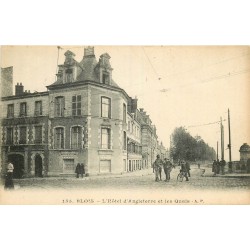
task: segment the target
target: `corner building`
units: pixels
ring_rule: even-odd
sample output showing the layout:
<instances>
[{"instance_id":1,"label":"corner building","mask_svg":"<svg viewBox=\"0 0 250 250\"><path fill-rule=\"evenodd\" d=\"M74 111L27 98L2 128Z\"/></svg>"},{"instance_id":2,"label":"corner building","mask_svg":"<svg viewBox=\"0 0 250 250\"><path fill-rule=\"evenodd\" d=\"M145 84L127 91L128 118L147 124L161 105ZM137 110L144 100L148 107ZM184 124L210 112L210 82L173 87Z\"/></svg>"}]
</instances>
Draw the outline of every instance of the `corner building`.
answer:
<instances>
[{"instance_id":1,"label":"corner building","mask_svg":"<svg viewBox=\"0 0 250 250\"><path fill-rule=\"evenodd\" d=\"M112 78L112 68L110 64L110 56L106 53L101 55L97 62L94 52L94 47L85 47L83 59L78 63L75 59L75 54L70 51L66 51L64 64L58 66L57 80L47 87L47 92L32 93L24 90L24 85L18 83L15 87L15 95L2 97L2 158L2 172L6 171L7 161L12 161L15 167L14 176L18 178L29 176L46 176L73 175L77 163L84 163L86 173L91 174L119 173L140 170L150 166L152 161L152 155L144 154L146 144L142 152L142 126L146 121L143 114L137 109L137 99L130 98L127 93L116 84Z\"/></svg>"}]
</instances>

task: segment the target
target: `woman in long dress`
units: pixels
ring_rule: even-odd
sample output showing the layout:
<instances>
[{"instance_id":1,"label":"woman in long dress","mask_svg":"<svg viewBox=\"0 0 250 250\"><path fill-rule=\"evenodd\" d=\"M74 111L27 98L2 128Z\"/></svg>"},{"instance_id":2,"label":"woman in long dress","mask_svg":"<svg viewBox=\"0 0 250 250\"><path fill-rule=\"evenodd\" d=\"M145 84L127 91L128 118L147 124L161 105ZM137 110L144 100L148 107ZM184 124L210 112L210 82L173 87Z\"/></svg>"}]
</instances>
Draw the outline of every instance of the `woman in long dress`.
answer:
<instances>
[{"instance_id":1,"label":"woman in long dress","mask_svg":"<svg viewBox=\"0 0 250 250\"><path fill-rule=\"evenodd\" d=\"M13 173L14 167L12 163L10 162L9 161L7 168L7 173L5 179L5 184L4 188L7 189L14 189L13 177Z\"/></svg>"}]
</instances>

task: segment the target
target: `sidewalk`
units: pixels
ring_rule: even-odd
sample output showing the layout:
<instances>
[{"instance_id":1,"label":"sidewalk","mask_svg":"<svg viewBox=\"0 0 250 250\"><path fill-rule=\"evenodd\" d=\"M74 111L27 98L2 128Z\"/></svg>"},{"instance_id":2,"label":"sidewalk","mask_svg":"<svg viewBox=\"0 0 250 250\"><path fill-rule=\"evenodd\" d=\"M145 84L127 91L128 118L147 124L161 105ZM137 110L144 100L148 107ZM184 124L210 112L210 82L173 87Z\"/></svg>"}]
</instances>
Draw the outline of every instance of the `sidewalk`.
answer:
<instances>
[{"instance_id":1,"label":"sidewalk","mask_svg":"<svg viewBox=\"0 0 250 250\"><path fill-rule=\"evenodd\" d=\"M77 180L75 181L82 180L90 180L101 179L118 178L136 176L145 176L153 174L153 170L152 168L148 168L148 169L137 170L132 172L116 173L103 173L95 174L85 177L81 178L81 177L78 178L77 179L75 174L69 175L51 176L39 178L37 177L26 178L20 179L13 179L18 181L19 182L30 180L34 180L39 181L48 180Z\"/></svg>"},{"instance_id":2,"label":"sidewalk","mask_svg":"<svg viewBox=\"0 0 250 250\"><path fill-rule=\"evenodd\" d=\"M201 172L202 174L202 170L206 170L205 171L203 175L205 176L203 177L217 177L232 178L250 178L250 173L241 173L237 172L231 173L225 172L225 174L224 175L220 174L217 174L214 176L214 174L211 167L206 165L201 165L201 167L199 168L195 165L191 165L191 172L192 170L193 174L200 175Z\"/></svg>"},{"instance_id":3,"label":"sidewalk","mask_svg":"<svg viewBox=\"0 0 250 250\"><path fill-rule=\"evenodd\" d=\"M250 178L250 173L226 173L223 175L221 174L215 175L221 177L236 178Z\"/></svg>"}]
</instances>

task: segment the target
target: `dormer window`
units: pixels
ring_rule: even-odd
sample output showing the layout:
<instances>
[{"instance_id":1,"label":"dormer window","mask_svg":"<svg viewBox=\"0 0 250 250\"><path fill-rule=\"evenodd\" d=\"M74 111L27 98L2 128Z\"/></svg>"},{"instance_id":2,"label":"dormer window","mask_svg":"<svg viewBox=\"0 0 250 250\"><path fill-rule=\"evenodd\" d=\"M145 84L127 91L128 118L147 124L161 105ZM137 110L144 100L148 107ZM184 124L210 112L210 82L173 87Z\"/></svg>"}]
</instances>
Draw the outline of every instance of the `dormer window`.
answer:
<instances>
[{"instance_id":1,"label":"dormer window","mask_svg":"<svg viewBox=\"0 0 250 250\"><path fill-rule=\"evenodd\" d=\"M110 82L109 73L105 72L104 72L102 76L102 83L107 84L111 83Z\"/></svg>"},{"instance_id":2,"label":"dormer window","mask_svg":"<svg viewBox=\"0 0 250 250\"><path fill-rule=\"evenodd\" d=\"M66 83L69 83L73 82L73 69L66 69L65 73L66 75Z\"/></svg>"},{"instance_id":3,"label":"dormer window","mask_svg":"<svg viewBox=\"0 0 250 250\"><path fill-rule=\"evenodd\" d=\"M110 57L107 53L100 55L99 61L97 65L96 69L99 75L99 77L100 83L105 84L111 85L112 75L112 71L113 69L111 68L110 61L109 62Z\"/></svg>"}]
</instances>

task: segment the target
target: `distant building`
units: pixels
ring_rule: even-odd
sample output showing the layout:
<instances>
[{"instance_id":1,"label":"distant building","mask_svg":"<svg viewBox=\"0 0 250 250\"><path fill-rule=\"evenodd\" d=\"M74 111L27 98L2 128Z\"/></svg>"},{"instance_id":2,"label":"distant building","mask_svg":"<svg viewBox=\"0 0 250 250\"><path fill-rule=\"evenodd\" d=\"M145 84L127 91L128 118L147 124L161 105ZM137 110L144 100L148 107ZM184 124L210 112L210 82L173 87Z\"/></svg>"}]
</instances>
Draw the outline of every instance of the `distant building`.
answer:
<instances>
[{"instance_id":1,"label":"distant building","mask_svg":"<svg viewBox=\"0 0 250 250\"><path fill-rule=\"evenodd\" d=\"M250 159L250 146L246 143L244 143L240 148L239 153L240 151L240 162L244 163L245 164L246 164L248 159Z\"/></svg>"},{"instance_id":2,"label":"distant building","mask_svg":"<svg viewBox=\"0 0 250 250\"><path fill-rule=\"evenodd\" d=\"M240 154L240 161L233 161L232 164L233 168L233 172L250 172L250 146L246 143L244 143L240 148L239 150Z\"/></svg>"},{"instance_id":3,"label":"distant building","mask_svg":"<svg viewBox=\"0 0 250 250\"><path fill-rule=\"evenodd\" d=\"M9 96L13 95L13 67L11 66L12 67L1 68L1 82L0 87L1 89L0 94L1 92L1 97Z\"/></svg>"},{"instance_id":4,"label":"distant building","mask_svg":"<svg viewBox=\"0 0 250 250\"><path fill-rule=\"evenodd\" d=\"M164 147L157 142L156 128L145 111L137 109L137 98L133 99L121 88L115 82L112 77L113 69L110 64L110 56L106 53L102 54L97 62L94 51L94 47L86 47L81 62L75 61L75 53L66 50L64 63L58 66L57 80L47 87L48 91L32 93L26 91L21 83L16 84L14 97L10 91L10 95L2 97L2 150L1 163L4 173L7 161L12 161L15 167L14 176L18 178L25 176L46 176L73 175L77 163L84 163L86 173L90 174L121 173L131 171L135 171L150 167L158 152L165 154Z\"/></svg>"}]
</instances>

